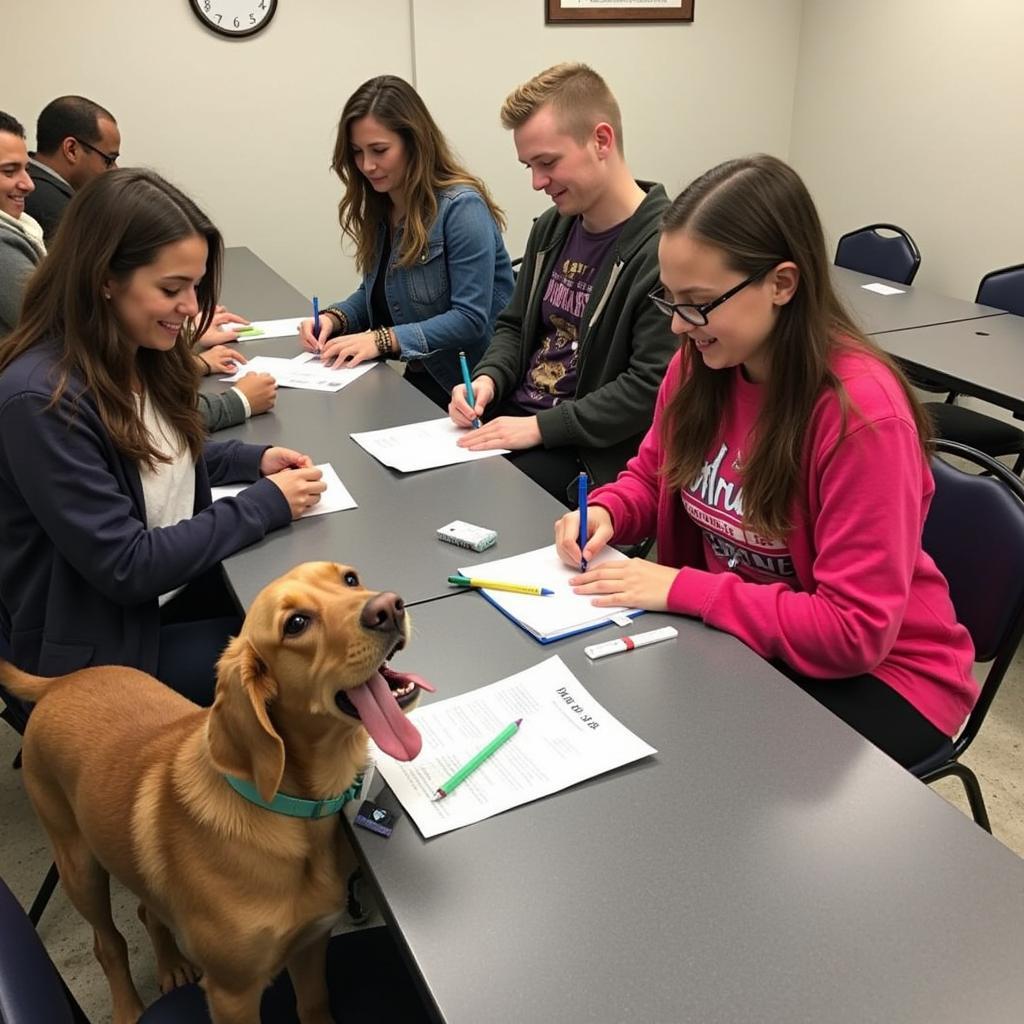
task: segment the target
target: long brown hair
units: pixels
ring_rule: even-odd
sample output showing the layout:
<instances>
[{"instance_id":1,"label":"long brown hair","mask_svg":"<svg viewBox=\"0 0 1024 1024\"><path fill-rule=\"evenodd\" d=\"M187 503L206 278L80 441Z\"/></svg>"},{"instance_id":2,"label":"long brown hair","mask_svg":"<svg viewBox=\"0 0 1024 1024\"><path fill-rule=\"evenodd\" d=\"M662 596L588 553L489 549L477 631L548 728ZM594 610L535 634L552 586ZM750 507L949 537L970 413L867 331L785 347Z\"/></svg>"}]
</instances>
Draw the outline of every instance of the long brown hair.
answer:
<instances>
[{"instance_id":1,"label":"long brown hair","mask_svg":"<svg viewBox=\"0 0 1024 1024\"><path fill-rule=\"evenodd\" d=\"M467 185L479 192L501 230L505 229L505 217L481 180L472 175L457 162L446 140L420 97L409 84L397 76L383 75L369 80L359 87L346 103L341 115L332 162L332 167L346 189L338 207L341 230L356 244L356 264L360 273L366 274L372 267L377 246L378 225L389 216L390 198L372 189L356 165L349 134L355 121L372 114L383 126L402 137L407 162L402 185L406 211L398 265L406 268L416 262L426 247L429 231L437 215L436 191L458 185Z\"/></svg>"},{"instance_id":2,"label":"long brown hair","mask_svg":"<svg viewBox=\"0 0 1024 1024\"><path fill-rule=\"evenodd\" d=\"M796 172L781 160L764 154L724 162L701 175L674 200L662 219L662 233L682 232L721 251L728 267L745 276L768 271L781 262L792 261L799 269L799 283L790 301L779 307L766 347L769 368L764 400L754 431L753 447L742 465L744 520L752 529L769 537L783 537L790 531L794 497L798 496L801 462L808 423L823 389L835 390L842 409L844 435L850 404L846 390L830 368L830 360L838 346L856 347L884 364L901 383L924 449L931 432L927 417L898 366L861 332L836 295L831 282L823 232L813 200ZM697 478L718 432L732 384L732 374L709 369L693 345L683 346L683 383L667 407L663 438L668 457L664 473L674 489L689 486Z\"/></svg>"},{"instance_id":3,"label":"long brown hair","mask_svg":"<svg viewBox=\"0 0 1024 1024\"><path fill-rule=\"evenodd\" d=\"M206 432L197 405L198 373L189 340L205 332L212 321L220 280L223 246L220 233L190 199L152 171L123 168L100 175L72 197L48 254L28 283L17 328L0 344L0 373L21 354L41 342L56 342L60 353L52 401L56 405L75 377L95 404L102 422L119 452L127 458L151 466L168 458L152 443L133 396L133 381L140 380L144 395L182 437L194 459L200 456ZM206 272L197 288L199 316L194 333L187 322L169 352L136 347L125 335L103 293L108 280L126 281L138 268L152 264L163 246L198 234L208 245Z\"/></svg>"}]
</instances>

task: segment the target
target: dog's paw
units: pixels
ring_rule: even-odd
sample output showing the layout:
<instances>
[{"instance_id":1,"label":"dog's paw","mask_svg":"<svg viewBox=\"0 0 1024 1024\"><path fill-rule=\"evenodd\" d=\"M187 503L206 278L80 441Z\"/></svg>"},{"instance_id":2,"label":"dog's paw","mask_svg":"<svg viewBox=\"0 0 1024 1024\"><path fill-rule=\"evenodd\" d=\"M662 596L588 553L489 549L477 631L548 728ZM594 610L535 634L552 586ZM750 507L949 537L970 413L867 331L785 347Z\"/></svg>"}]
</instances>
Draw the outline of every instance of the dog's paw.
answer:
<instances>
[{"instance_id":1,"label":"dog's paw","mask_svg":"<svg viewBox=\"0 0 1024 1024\"><path fill-rule=\"evenodd\" d=\"M189 961L182 955L177 959L158 965L159 986L161 993L165 994L178 987L197 982L201 976L201 972Z\"/></svg>"}]
</instances>

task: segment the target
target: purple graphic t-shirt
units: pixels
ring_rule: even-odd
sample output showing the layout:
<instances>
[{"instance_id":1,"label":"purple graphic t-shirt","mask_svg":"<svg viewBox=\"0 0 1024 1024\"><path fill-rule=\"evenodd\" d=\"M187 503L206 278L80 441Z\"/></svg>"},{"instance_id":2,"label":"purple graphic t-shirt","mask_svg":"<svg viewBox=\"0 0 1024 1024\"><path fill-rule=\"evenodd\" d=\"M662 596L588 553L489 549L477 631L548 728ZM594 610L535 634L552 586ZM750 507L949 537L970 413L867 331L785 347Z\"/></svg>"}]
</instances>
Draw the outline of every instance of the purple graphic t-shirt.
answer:
<instances>
[{"instance_id":1,"label":"purple graphic t-shirt","mask_svg":"<svg viewBox=\"0 0 1024 1024\"><path fill-rule=\"evenodd\" d=\"M546 284L541 304L542 337L540 346L533 354L524 380L512 397L514 404L527 413L535 413L552 407L565 398L574 398L576 389L580 323L590 297L594 281L626 221L600 233L587 232L578 216L569 232L557 262Z\"/></svg>"}]
</instances>

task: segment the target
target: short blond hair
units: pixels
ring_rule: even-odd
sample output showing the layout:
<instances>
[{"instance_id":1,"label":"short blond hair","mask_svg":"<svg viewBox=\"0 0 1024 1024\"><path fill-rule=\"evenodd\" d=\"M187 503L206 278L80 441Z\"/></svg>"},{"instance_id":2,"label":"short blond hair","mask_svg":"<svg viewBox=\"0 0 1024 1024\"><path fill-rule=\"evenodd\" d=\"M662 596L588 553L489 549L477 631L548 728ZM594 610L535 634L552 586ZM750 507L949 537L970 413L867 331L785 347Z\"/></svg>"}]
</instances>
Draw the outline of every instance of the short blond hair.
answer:
<instances>
[{"instance_id":1,"label":"short blond hair","mask_svg":"<svg viewBox=\"0 0 1024 1024\"><path fill-rule=\"evenodd\" d=\"M505 100L501 110L501 123L508 131L520 127L544 106L550 104L555 111L564 130L579 142L583 142L598 123L607 122L613 129L619 154L624 153L621 116L619 105L604 79L586 64L575 62L564 62L544 70L514 90Z\"/></svg>"}]
</instances>

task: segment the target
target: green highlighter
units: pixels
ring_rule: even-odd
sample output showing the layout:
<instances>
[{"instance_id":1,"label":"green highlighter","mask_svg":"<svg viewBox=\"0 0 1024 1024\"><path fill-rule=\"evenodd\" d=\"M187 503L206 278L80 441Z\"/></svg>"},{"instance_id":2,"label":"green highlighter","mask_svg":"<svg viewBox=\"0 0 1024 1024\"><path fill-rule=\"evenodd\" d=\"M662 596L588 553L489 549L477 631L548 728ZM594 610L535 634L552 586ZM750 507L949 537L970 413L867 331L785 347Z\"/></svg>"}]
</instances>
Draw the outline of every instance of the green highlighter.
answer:
<instances>
[{"instance_id":1,"label":"green highlighter","mask_svg":"<svg viewBox=\"0 0 1024 1024\"><path fill-rule=\"evenodd\" d=\"M246 326L240 329L236 332L238 337L253 337L263 335L264 331L258 327Z\"/></svg>"},{"instance_id":2,"label":"green highlighter","mask_svg":"<svg viewBox=\"0 0 1024 1024\"><path fill-rule=\"evenodd\" d=\"M522 718L511 723L478 753L459 769L441 786L437 789L433 798L435 802L443 799L448 795L516 733L521 725Z\"/></svg>"}]
</instances>

